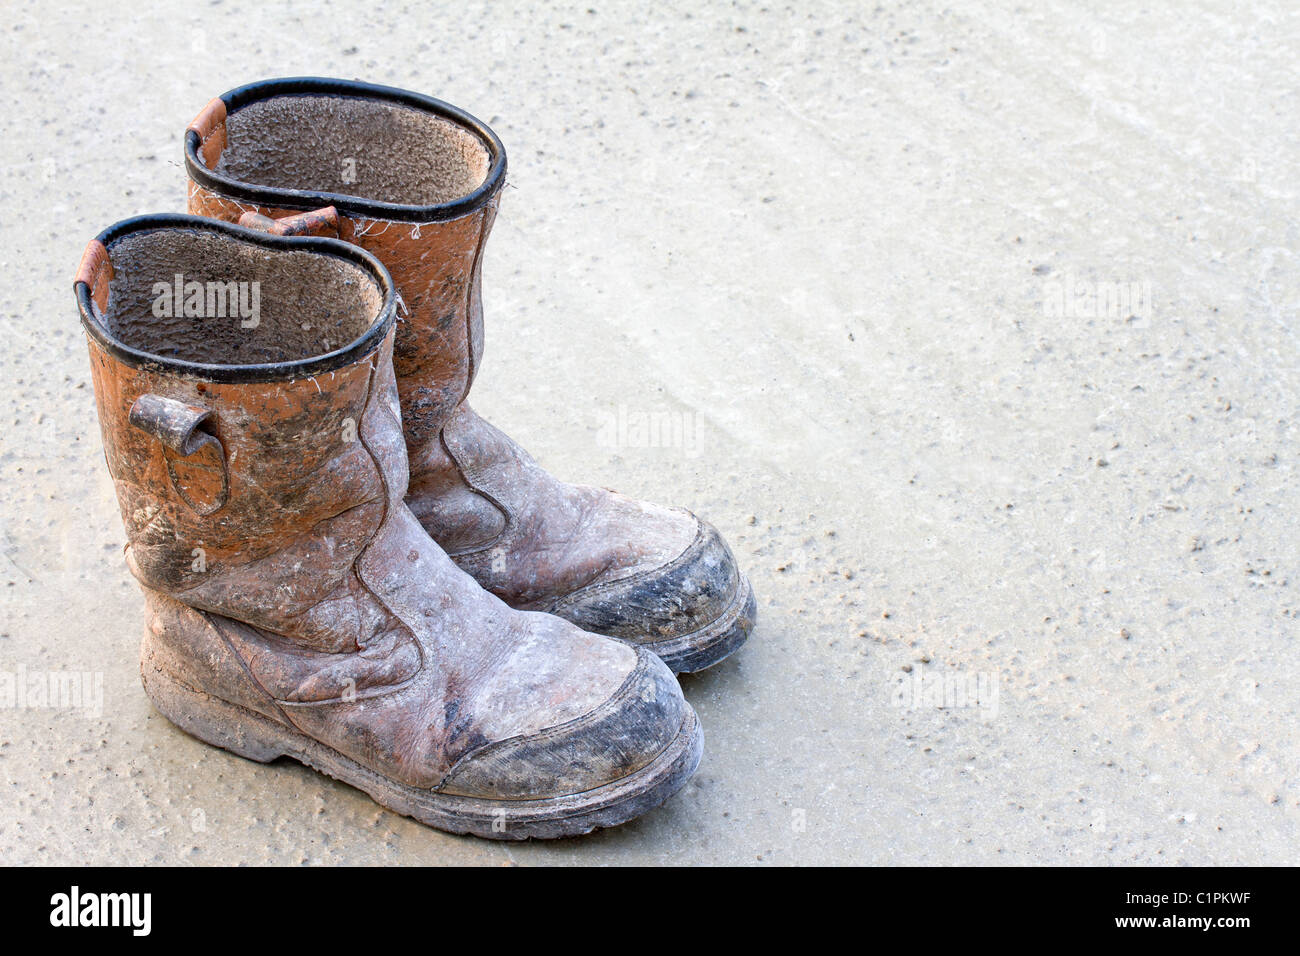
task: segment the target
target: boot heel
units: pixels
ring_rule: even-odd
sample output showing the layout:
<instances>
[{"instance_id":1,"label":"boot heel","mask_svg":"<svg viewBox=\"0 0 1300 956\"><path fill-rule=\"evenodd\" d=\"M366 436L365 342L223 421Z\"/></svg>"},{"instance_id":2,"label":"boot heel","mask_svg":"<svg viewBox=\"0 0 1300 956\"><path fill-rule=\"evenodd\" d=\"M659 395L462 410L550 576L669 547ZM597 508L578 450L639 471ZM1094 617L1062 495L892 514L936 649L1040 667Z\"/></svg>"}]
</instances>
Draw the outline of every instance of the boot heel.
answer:
<instances>
[{"instance_id":1,"label":"boot heel","mask_svg":"<svg viewBox=\"0 0 1300 956\"><path fill-rule=\"evenodd\" d=\"M260 763L268 763L290 752L286 732L271 721L246 709L187 687L158 670L147 666L142 669L142 681L147 695L160 713L185 732L204 742Z\"/></svg>"}]
</instances>

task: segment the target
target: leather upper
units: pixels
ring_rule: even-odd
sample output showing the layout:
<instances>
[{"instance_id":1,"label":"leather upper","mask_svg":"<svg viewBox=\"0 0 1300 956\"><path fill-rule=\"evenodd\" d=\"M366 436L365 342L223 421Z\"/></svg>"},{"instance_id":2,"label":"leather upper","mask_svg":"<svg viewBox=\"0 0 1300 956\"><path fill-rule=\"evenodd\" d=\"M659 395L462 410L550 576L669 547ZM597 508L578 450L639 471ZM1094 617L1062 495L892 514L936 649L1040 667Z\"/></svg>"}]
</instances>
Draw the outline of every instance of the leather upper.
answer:
<instances>
[{"instance_id":1,"label":"leather upper","mask_svg":"<svg viewBox=\"0 0 1300 956\"><path fill-rule=\"evenodd\" d=\"M484 590L434 543L404 504L408 473L389 332L370 354L323 374L281 382L218 382L130 365L91 339L91 364L105 447L128 535L127 563L151 596L152 626L177 677L290 725L393 780L417 788L461 787L460 792L500 798L563 794L602 785L655 759L690 711L658 662L552 616L515 611ZM165 443L131 422L132 411L146 395L202 412L203 426L219 446L229 494L218 510L204 515L178 494Z\"/></svg>"}]
</instances>

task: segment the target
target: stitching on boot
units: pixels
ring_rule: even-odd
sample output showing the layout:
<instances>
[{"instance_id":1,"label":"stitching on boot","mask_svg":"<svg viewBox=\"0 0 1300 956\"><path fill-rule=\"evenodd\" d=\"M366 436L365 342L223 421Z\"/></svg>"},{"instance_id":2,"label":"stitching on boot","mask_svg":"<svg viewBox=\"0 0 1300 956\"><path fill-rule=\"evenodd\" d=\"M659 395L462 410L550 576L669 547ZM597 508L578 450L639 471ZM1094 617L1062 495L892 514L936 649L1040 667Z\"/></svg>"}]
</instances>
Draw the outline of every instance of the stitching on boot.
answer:
<instances>
[{"instance_id":1,"label":"stitching on boot","mask_svg":"<svg viewBox=\"0 0 1300 956\"><path fill-rule=\"evenodd\" d=\"M438 434L438 439L455 467L462 480L472 491L490 503L501 513L504 523L502 529L486 543L467 548L447 551L449 556L466 556L490 550L500 544L512 530L516 523L514 516L504 503L480 486L478 479L478 470L471 467L466 467L446 441L446 425Z\"/></svg>"},{"instance_id":2,"label":"stitching on boot","mask_svg":"<svg viewBox=\"0 0 1300 956\"><path fill-rule=\"evenodd\" d=\"M224 120L217 125L204 136L201 137L201 146L205 146L211 138L219 132L225 133L226 125Z\"/></svg>"},{"instance_id":3,"label":"stitching on boot","mask_svg":"<svg viewBox=\"0 0 1300 956\"><path fill-rule=\"evenodd\" d=\"M475 251L469 272L470 280L466 285L464 305L466 326L466 340L468 348L466 385L458 405L466 401L477 371L474 351L472 303L476 277L480 275L482 258L490 229L489 219L494 219L498 205L500 192L488 199L481 210L476 210L474 214L481 214ZM491 209L491 216L487 213Z\"/></svg>"},{"instance_id":4,"label":"stitching on boot","mask_svg":"<svg viewBox=\"0 0 1300 956\"><path fill-rule=\"evenodd\" d=\"M223 629L210 613L203 612L204 620L217 634L219 638L239 665L253 686L259 690L289 726L302 733L302 730L292 720L277 700L257 678Z\"/></svg>"},{"instance_id":5,"label":"stitching on boot","mask_svg":"<svg viewBox=\"0 0 1300 956\"><path fill-rule=\"evenodd\" d=\"M358 551L353 564L357 579L376 602L407 630L413 640L419 659L419 666L410 679L411 680L423 672L428 662L422 644L414 631L389 603L383 600L362 574L360 563L367 551L373 546L375 538L380 534L391 515L392 489L383 465L365 437L364 419L366 412L373 409L372 402L376 401L374 390L378 369L372 356L368 361L369 369L366 397L363 407L362 420L356 434L357 439L377 470L383 490L383 514L374 534L364 547ZM393 420L393 416L386 403L378 402L378 411ZM400 422L393 423L400 431Z\"/></svg>"}]
</instances>

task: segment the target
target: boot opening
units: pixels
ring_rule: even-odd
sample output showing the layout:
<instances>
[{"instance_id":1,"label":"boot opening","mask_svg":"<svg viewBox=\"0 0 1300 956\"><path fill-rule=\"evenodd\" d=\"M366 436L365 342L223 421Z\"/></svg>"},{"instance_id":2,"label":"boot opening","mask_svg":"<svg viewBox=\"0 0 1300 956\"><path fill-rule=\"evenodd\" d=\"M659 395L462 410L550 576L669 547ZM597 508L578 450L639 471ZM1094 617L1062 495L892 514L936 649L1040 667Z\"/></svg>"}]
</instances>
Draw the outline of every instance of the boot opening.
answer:
<instances>
[{"instance_id":1,"label":"boot opening","mask_svg":"<svg viewBox=\"0 0 1300 956\"><path fill-rule=\"evenodd\" d=\"M347 259L313 251L274 249L233 235L199 229L167 228L132 232L110 241L107 248L112 270L107 299L96 311L106 334L127 347L165 359L210 365L242 366L295 362L322 356L355 343L374 328L385 306L384 291L365 269Z\"/></svg>"},{"instance_id":2,"label":"boot opening","mask_svg":"<svg viewBox=\"0 0 1300 956\"><path fill-rule=\"evenodd\" d=\"M230 113L225 120L225 144L214 168L216 172L237 181L257 186L335 194L400 205L426 206L451 203L472 193L486 182L493 158L487 146L474 132L438 115L392 101L336 95L299 94L274 96L249 103Z\"/></svg>"}]
</instances>

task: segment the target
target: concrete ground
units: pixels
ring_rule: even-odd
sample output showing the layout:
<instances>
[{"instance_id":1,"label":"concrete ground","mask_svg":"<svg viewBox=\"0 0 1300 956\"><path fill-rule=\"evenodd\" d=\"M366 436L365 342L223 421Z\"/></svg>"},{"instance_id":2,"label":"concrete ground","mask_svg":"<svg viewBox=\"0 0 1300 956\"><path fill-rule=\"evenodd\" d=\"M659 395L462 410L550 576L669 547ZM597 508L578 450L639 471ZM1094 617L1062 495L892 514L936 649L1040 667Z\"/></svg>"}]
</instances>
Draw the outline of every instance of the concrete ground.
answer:
<instances>
[{"instance_id":1,"label":"concrete ground","mask_svg":"<svg viewBox=\"0 0 1300 956\"><path fill-rule=\"evenodd\" d=\"M57 12L38 0L8 0L3 17L0 290L0 674L89 673L84 706L0 708L0 859L7 863L1053 864L1300 863L1300 518L1297 514L1297 310L1300 305L1300 14L1293 3L960 3L655 4L401 4L136 3ZM380 809L361 793L294 764L259 766L197 743L150 709L136 674L142 601L121 557L124 535L103 459L70 279L86 240L119 217L184 208L181 129L212 95L255 78L300 74L352 76L433 93L488 120L508 146L510 181L486 263L487 354L474 405L559 475L698 510L727 535L759 593L760 624L741 654L682 685L707 729L702 769L680 796L636 823L577 841L509 846L444 835Z\"/></svg>"}]
</instances>

